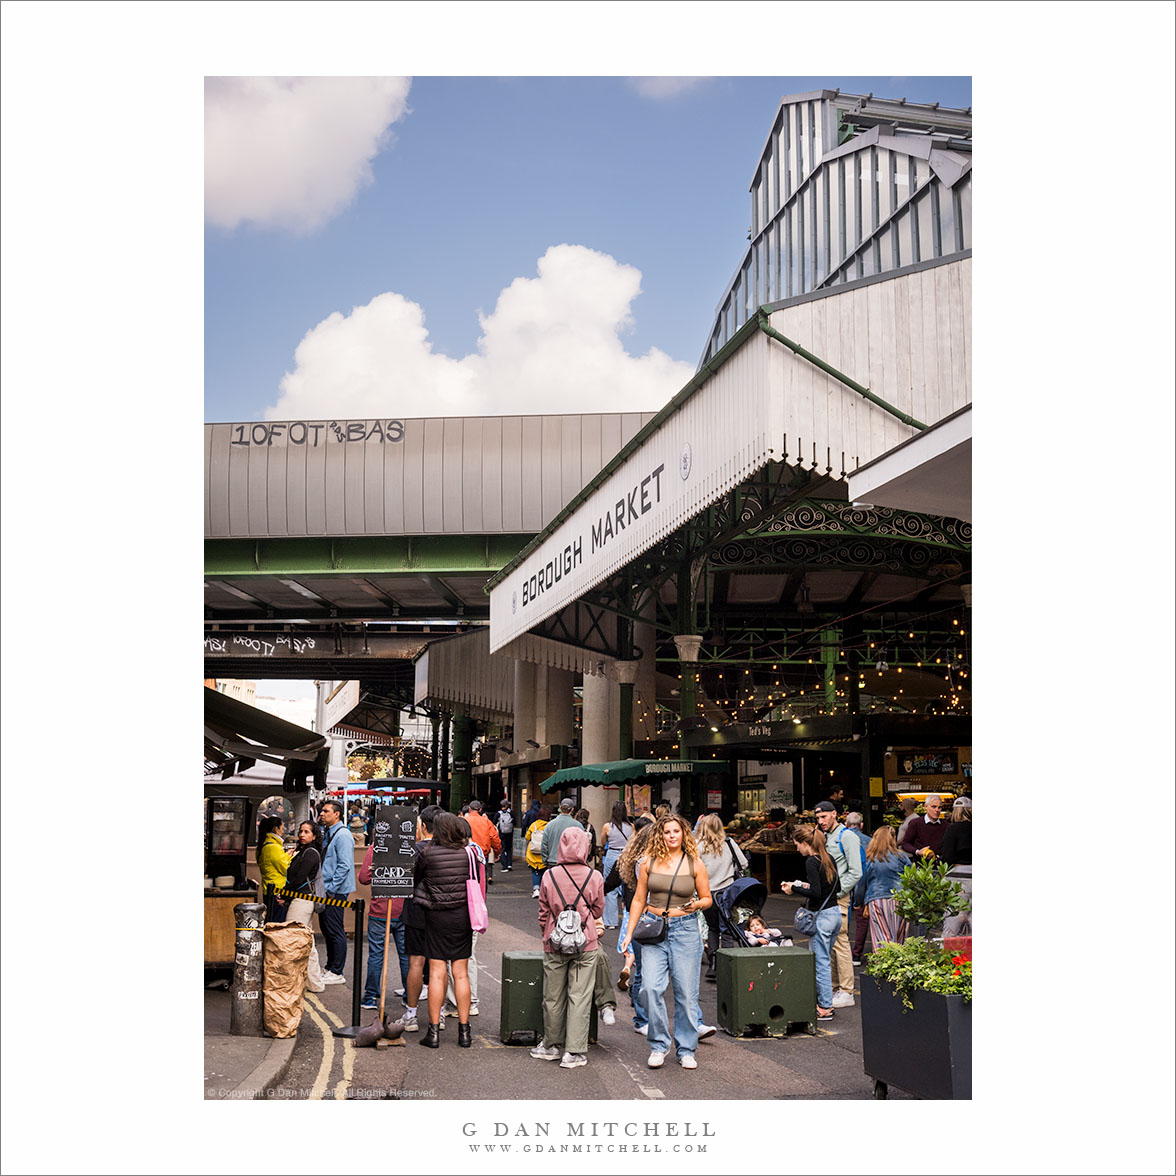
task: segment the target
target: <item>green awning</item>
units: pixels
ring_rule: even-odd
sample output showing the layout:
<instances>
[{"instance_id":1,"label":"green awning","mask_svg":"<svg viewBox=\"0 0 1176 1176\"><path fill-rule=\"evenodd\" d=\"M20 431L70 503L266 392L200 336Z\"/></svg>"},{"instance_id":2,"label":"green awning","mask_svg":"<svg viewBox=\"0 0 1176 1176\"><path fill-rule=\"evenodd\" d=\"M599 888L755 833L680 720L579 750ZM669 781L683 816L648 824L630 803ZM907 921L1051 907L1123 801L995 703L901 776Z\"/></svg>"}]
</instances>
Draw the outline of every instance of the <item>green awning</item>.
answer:
<instances>
[{"instance_id":1,"label":"green awning","mask_svg":"<svg viewBox=\"0 0 1176 1176\"><path fill-rule=\"evenodd\" d=\"M729 766L726 760L677 760L627 759L585 765L561 769L543 781L541 788L544 793L567 784L617 785L638 779L668 778L692 775L725 773Z\"/></svg>"}]
</instances>

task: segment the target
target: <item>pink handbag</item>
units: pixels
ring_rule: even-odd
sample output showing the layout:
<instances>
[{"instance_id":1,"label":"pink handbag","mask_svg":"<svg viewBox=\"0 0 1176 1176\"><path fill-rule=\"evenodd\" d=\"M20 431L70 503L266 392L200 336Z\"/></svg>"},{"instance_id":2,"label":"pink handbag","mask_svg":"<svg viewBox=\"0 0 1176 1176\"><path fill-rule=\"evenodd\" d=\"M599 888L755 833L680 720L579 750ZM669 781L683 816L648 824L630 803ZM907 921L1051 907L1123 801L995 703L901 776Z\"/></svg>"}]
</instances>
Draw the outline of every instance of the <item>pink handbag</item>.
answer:
<instances>
[{"instance_id":1,"label":"pink handbag","mask_svg":"<svg viewBox=\"0 0 1176 1176\"><path fill-rule=\"evenodd\" d=\"M466 850L470 866L470 875L466 881L467 906L472 930L480 934L488 931L488 911L485 899L484 886L480 876L479 865L474 849L467 846Z\"/></svg>"}]
</instances>

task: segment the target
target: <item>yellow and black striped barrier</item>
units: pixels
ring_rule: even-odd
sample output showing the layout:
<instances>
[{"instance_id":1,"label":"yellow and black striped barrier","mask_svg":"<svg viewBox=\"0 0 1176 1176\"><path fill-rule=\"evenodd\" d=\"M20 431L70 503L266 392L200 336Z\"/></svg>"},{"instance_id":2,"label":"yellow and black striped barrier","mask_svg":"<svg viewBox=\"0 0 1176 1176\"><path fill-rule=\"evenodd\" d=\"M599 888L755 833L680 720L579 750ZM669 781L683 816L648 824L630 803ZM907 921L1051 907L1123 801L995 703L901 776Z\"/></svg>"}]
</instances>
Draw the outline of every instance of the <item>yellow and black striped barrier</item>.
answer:
<instances>
[{"instance_id":1,"label":"yellow and black striped barrier","mask_svg":"<svg viewBox=\"0 0 1176 1176\"><path fill-rule=\"evenodd\" d=\"M318 905L337 908L354 909L360 900L348 900L333 898L285 888L275 888L270 891L267 887L267 891L277 897L304 899Z\"/></svg>"}]
</instances>

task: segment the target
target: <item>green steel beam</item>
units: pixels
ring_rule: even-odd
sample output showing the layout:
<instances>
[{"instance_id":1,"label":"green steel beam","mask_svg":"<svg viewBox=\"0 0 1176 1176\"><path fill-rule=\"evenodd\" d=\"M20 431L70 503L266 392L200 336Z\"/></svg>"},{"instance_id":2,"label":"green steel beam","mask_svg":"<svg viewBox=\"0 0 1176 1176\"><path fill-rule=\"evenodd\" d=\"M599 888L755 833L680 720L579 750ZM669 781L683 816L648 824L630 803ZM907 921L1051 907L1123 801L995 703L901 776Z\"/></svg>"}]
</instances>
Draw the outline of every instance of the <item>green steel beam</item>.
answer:
<instances>
[{"instance_id":1,"label":"green steel beam","mask_svg":"<svg viewBox=\"0 0 1176 1176\"><path fill-rule=\"evenodd\" d=\"M355 575L495 573L507 564L532 537L529 533L482 536L414 536L205 540L205 575L211 577L290 576L345 574Z\"/></svg>"}]
</instances>

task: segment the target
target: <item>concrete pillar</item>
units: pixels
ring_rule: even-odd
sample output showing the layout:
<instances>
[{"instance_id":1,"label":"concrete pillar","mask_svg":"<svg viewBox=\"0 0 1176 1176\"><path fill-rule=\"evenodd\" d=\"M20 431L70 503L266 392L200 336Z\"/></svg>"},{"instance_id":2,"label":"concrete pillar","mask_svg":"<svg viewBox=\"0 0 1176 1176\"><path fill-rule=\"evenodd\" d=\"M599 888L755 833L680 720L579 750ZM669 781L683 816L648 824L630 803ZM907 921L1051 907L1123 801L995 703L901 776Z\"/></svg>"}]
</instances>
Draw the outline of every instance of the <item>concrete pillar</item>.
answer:
<instances>
[{"instance_id":1,"label":"concrete pillar","mask_svg":"<svg viewBox=\"0 0 1176 1176\"><path fill-rule=\"evenodd\" d=\"M542 744L569 746L574 738L574 674L570 671L547 666L546 679L546 729L536 738Z\"/></svg>"},{"instance_id":2,"label":"concrete pillar","mask_svg":"<svg viewBox=\"0 0 1176 1176\"><path fill-rule=\"evenodd\" d=\"M610 681L605 677L585 674L583 680L583 720L581 761L585 764L609 761L619 758L619 684Z\"/></svg>"},{"instance_id":3,"label":"concrete pillar","mask_svg":"<svg viewBox=\"0 0 1176 1176\"><path fill-rule=\"evenodd\" d=\"M612 805L617 799L624 799L620 788L606 788L596 785L584 785L581 789L581 804L589 812L589 820L596 831L599 845L602 827L609 819Z\"/></svg>"},{"instance_id":4,"label":"concrete pillar","mask_svg":"<svg viewBox=\"0 0 1176 1176\"><path fill-rule=\"evenodd\" d=\"M527 740L536 738L535 666L527 662L516 660L514 667L514 707L513 752L518 753L528 748Z\"/></svg>"}]
</instances>

